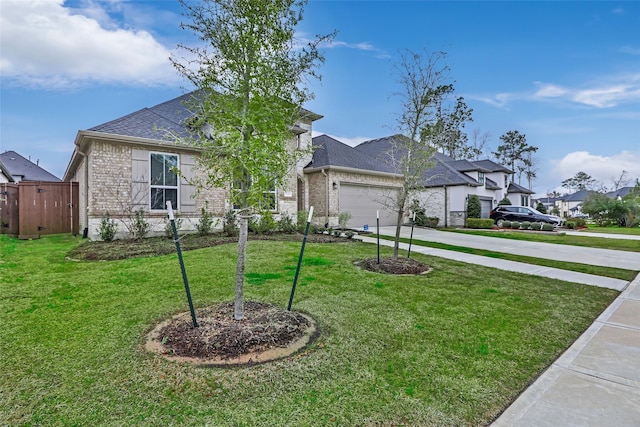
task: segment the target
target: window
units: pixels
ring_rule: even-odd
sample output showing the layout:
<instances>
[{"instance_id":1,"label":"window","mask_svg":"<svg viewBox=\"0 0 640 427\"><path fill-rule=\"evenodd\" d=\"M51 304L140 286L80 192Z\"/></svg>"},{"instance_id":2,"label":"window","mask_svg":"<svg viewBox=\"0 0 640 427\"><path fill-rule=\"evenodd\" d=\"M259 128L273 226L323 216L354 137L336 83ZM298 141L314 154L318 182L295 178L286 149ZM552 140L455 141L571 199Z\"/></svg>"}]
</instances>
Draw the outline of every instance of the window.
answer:
<instances>
[{"instance_id":1,"label":"window","mask_svg":"<svg viewBox=\"0 0 640 427\"><path fill-rule=\"evenodd\" d=\"M170 200L174 209L178 209L178 178L174 170L178 165L178 156L173 154L151 153L150 192L150 210L166 210L166 202Z\"/></svg>"},{"instance_id":2,"label":"window","mask_svg":"<svg viewBox=\"0 0 640 427\"><path fill-rule=\"evenodd\" d=\"M478 180L479 184L484 185L485 183L485 176L484 172L478 172Z\"/></svg>"},{"instance_id":3,"label":"window","mask_svg":"<svg viewBox=\"0 0 640 427\"><path fill-rule=\"evenodd\" d=\"M521 195L521 206L528 206L529 204L529 196Z\"/></svg>"},{"instance_id":4,"label":"window","mask_svg":"<svg viewBox=\"0 0 640 427\"><path fill-rule=\"evenodd\" d=\"M277 190L274 185L269 187L269 190L264 192L263 205L260 209L275 211L277 210ZM247 179L236 178L234 181L233 192L237 193L242 193L247 191L246 186ZM235 198L233 209L241 209L241 203L242 195L240 194ZM250 182L250 176L248 179Z\"/></svg>"},{"instance_id":5,"label":"window","mask_svg":"<svg viewBox=\"0 0 640 427\"><path fill-rule=\"evenodd\" d=\"M508 175L505 174L504 177L504 188L506 189L508 186Z\"/></svg>"}]
</instances>

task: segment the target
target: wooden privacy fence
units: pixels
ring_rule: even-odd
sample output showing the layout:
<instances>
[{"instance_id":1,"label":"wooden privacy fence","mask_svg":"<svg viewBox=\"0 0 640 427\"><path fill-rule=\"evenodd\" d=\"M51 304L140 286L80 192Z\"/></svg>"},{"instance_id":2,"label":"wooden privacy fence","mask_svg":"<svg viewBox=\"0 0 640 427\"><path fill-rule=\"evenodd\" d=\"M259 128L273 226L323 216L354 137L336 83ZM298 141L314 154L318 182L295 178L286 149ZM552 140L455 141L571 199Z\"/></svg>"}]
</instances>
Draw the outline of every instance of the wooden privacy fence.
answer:
<instances>
[{"instance_id":1,"label":"wooden privacy fence","mask_svg":"<svg viewBox=\"0 0 640 427\"><path fill-rule=\"evenodd\" d=\"M0 184L0 233L14 235L22 239L37 238L42 235L66 233L77 234L79 229L78 222L78 203L79 199L78 188L78 183L62 182L48 182L22 181L17 184Z\"/></svg>"}]
</instances>

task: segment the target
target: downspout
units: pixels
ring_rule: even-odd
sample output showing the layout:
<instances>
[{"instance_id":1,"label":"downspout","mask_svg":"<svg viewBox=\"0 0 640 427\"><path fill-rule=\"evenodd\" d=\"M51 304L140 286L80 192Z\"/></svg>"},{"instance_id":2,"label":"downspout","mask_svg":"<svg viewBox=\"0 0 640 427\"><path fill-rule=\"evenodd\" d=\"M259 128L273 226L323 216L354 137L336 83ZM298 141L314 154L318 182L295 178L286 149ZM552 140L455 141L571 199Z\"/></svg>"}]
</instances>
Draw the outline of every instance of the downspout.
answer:
<instances>
[{"instance_id":1,"label":"downspout","mask_svg":"<svg viewBox=\"0 0 640 427\"><path fill-rule=\"evenodd\" d=\"M321 172L325 177L326 178L325 183L325 227L328 227L329 219L329 178L327 173L326 173L324 167L322 170L321 168Z\"/></svg>"},{"instance_id":2,"label":"downspout","mask_svg":"<svg viewBox=\"0 0 640 427\"><path fill-rule=\"evenodd\" d=\"M447 186L445 185L443 186L444 190L444 225L446 229L448 226L448 199Z\"/></svg>"},{"instance_id":3,"label":"downspout","mask_svg":"<svg viewBox=\"0 0 640 427\"><path fill-rule=\"evenodd\" d=\"M85 153L81 152L78 146L78 154L82 156L84 160L85 190L85 219L86 223L83 232L82 237L87 239L88 233L89 217L88 213L89 209L89 179L88 158ZM80 185L79 190L80 192Z\"/></svg>"}]
</instances>

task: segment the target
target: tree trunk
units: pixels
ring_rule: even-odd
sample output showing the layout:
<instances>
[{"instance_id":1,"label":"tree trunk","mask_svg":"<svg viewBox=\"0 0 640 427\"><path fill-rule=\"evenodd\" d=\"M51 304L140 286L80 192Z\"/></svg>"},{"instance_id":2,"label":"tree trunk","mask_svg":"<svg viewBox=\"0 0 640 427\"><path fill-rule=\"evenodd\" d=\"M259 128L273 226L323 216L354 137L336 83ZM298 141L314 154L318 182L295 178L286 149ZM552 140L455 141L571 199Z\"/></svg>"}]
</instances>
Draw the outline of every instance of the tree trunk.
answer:
<instances>
[{"instance_id":1,"label":"tree trunk","mask_svg":"<svg viewBox=\"0 0 640 427\"><path fill-rule=\"evenodd\" d=\"M394 242L393 259L396 260L398 259L399 245L401 228L402 224L402 220L404 215L404 209L400 208L398 212L396 227L396 230Z\"/></svg>"},{"instance_id":2,"label":"tree trunk","mask_svg":"<svg viewBox=\"0 0 640 427\"><path fill-rule=\"evenodd\" d=\"M243 286L244 282L244 275L248 229L248 217L243 215L239 215L239 230L238 251L235 290L234 309L234 320L242 320L244 316Z\"/></svg>"}]
</instances>

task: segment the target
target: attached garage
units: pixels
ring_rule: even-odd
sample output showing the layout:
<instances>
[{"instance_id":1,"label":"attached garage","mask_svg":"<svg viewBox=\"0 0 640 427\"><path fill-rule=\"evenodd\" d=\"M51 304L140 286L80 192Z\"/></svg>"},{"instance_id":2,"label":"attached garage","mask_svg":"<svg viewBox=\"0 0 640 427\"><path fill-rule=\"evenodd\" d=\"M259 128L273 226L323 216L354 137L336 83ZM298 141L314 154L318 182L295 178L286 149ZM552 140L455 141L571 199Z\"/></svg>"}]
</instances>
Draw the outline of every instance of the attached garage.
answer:
<instances>
[{"instance_id":1,"label":"attached garage","mask_svg":"<svg viewBox=\"0 0 640 427\"><path fill-rule=\"evenodd\" d=\"M352 228L361 228L366 224L371 228L376 226L376 211L379 211L381 226L392 226L396 224L398 214L389 208L391 200L397 200L399 193L399 189L394 187L372 186L341 182L340 185L339 212L349 212L352 217L347 225Z\"/></svg>"},{"instance_id":2,"label":"attached garage","mask_svg":"<svg viewBox=\"0 0 640 427\"><path fill-rule=\"evenodd\" d=\"M492 209L492 199L488 198L479 197L480 202L481 206L481 218L489 218L490 212Z\"/></svg>"}]
</instances>

